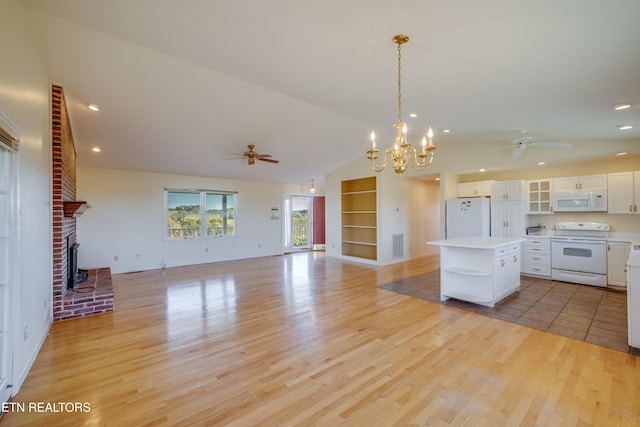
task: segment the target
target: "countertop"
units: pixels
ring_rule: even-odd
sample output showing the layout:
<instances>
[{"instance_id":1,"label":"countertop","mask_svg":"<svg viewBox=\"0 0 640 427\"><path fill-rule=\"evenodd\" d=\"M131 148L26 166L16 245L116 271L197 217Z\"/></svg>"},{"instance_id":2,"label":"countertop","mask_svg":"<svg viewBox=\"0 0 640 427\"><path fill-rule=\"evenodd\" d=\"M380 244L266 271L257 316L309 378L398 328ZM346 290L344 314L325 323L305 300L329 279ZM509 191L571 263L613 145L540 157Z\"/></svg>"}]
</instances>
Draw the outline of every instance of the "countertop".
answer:
<instances>
[{"instance_id":1,"label":"countertop","mask_svg":"<svg viewBox=\"0 0 640 427\"><path fill-rule=\"evenodd\" d=\"M520 243L526 240L525 238L494 237L477 236L471 236L467 237L461 237L457 238L433 241L427 242L427 244L448 247L455 247L479 249L493 249L513 243Z\"/></svg>"},{"instance_id":2,"label":"countertop","mask_svg":"<svg viewBox=\"0 0 640 427\"><path fill-rule=\"evenodd\" d=\"M623 242L640 243L640 233L620 232L610 232L609 236L607 240L611 242Z\"/></svg>"}]
</instances>

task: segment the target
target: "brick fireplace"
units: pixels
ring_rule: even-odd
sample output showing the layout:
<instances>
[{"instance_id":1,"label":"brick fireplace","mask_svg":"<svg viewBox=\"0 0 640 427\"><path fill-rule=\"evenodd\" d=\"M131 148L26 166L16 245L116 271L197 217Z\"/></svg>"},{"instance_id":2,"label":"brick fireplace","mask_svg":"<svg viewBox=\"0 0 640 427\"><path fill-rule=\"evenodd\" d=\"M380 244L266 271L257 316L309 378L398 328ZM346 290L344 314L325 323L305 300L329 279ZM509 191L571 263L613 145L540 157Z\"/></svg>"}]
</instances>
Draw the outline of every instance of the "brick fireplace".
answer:
<instances>
[{"instance_id":1,"label":"brick fireplace","mask_svg":"<svg viewBox=\"0 0 640 427\"><path fill-rule=\"evenodd\" d=\"M58 320L114 311L114 302L110 270L106 268L88 270L87 280L80 283L73 281L75 289L69 289L69 237L75 244L76 238L76 218L89 205L76 199L76 151L62 87L53 85L51 94L52 104L52 213L53 235L53 319ZM81 236L77 236L78 248L81 251Z\"/></svg>"}]
</instances>

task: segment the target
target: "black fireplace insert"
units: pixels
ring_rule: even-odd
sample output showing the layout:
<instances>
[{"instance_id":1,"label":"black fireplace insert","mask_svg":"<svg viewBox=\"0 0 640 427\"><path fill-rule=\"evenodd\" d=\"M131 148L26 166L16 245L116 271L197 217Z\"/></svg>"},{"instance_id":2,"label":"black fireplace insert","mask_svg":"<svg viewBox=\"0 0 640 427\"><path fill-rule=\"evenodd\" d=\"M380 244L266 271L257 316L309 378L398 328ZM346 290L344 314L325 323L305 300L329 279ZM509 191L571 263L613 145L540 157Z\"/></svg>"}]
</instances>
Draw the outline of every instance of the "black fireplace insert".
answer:
<instances>
[{"instance_id":1,"label":"black fireplace insert","mask_svg":"<svg viewBox=\"0 0 640 427\"><path fill-rule=\"evenodd\" d=\"M74 234L67 237L67 247L68 251L67 255L68 273L68 289L76 289L78 285L88 280L88 270L80 269L78 267L78 249L80 245L76 241L76 235Z\"/></svg>"}]
</instances>

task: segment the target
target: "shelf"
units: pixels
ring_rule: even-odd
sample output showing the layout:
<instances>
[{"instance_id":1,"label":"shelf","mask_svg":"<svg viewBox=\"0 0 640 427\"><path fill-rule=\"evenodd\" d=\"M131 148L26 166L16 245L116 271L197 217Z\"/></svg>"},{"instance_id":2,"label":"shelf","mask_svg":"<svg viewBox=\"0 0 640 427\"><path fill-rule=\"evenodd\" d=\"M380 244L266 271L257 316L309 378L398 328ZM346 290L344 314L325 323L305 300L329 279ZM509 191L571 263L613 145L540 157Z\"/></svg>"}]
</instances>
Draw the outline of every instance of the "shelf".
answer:
<instances>
[{"instance_id":1,"label":"shelf","mask_svg":"<svg viewBox=\"0 0 640 427\"><path fill-rule=\"evenodd\" d=\"M377 260L377 246L375 245L344 241L342 244L342 255L373 260Z\"/></svg>"},{"instance_id":2,"label":"shelf","mask_svg":"<svg viewBox=\"0 0 640 427\"><path fill-rule=\"evenodd\" d=\"M63 207L64 217L79 217L84 211L90 207L85 201L63 201Z\"/></svg>"},{"instance_id":3,"label":"shelf","mask_svg":"<svg viewBox=\"0 0 640 427\"><path fill-rule=\"evenodd\" d=\"M376 211L364 211L360 210L358 211L344 211L341 213L346 214L376 214Z\"/></svg>"},{"instance_id":4,"label":"shelf","mask_svg":"<svg viewBox=\"0 0 640 427\"><path fill-rule=\"evenodd\" d=\"M377 244L376 243L372 243L356 241L348 241L346 240L342 242L345 243L358 245L373 246L377 246Z\"/></svg>"},{"instance_id":5,"label":"shelf","mask_svg":"<svg viewBox=\"0 0 640 427\"><path fill-rule=\"evenodd\" d=\"M371 229L375 229L377 228L376 226L372 226L356 225L351 225L343 224L343 227L352 228L362 228Z\"/></svg>"},{"instance_id":6,"label":"shelf","mask_svg":"<svg viewBox=\"0 0 640 427\"><path fill-rule=\"evenodd\" d=\"M341 193L350 193L376 191L376 176L371 176L371 177L349 180L342 181L341 188Z\"/></svg>"},{"instance_id":7,"label":"shelf","mask_svg":"<svg viewBox=\"0 0 640 427\"><path fill-rule=\"evenodd\" d=\"M356 191L352 191L344 192L341 194L346 195L362 194L371 193L376 193L376 190L374 189L372 190Z\"/></svg>"},{"instance_id":8,"label":"shelf","mask_svg":"<svg viewBox=\"0 0 640 427\"><path fill-rule=\"evenodd\" d=\"M454 267L450 267L442 270L444 272L464 275L471 276L488 276L494 274L491 272L483 271Z\"/></svg>"}]
</instances>

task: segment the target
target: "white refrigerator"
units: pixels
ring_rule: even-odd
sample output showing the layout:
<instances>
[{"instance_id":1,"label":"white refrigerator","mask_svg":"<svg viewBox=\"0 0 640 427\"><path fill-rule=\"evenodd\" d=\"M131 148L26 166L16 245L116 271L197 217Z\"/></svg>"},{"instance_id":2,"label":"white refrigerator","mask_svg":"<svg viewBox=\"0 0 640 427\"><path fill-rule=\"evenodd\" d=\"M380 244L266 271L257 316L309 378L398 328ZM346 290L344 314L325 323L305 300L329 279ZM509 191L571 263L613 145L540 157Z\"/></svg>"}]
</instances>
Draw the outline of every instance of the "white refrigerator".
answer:
<instances>
[{"instance_id":1,"label":"white refrigerator","mask_svg":"<svg viewBox=\"0 0 640 427\"><path fill-rule=\"evenodd\" d=\"M475 198L459 198L446 200L446 239L470 236L490 236L490 199L483 197L477 197Z\"/></svg>"}]
</instances>

